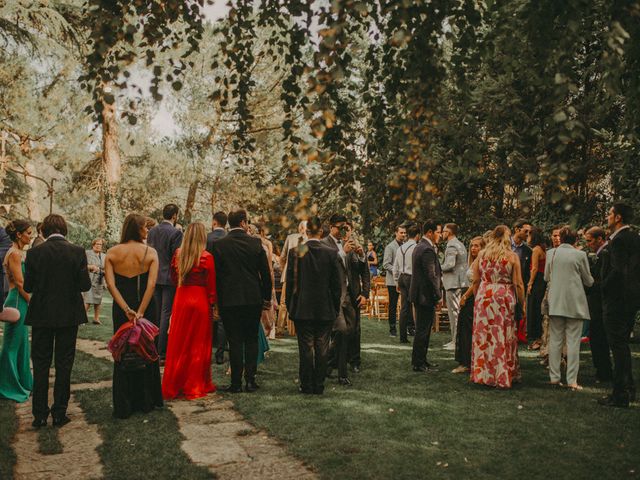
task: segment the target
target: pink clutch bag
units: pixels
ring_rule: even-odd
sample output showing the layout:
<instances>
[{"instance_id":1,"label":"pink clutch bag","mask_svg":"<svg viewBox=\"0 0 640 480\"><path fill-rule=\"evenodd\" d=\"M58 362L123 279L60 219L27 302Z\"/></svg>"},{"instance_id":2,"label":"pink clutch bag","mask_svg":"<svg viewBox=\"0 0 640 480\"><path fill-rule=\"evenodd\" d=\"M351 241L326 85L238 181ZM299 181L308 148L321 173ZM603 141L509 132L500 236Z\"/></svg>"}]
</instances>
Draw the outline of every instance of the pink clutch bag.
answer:
<instances>
[{"instance_id":1,"label":"pink clutch bag","mask_svg":"<svg viewBox=\"0 0 640 480\"><path fill-rule=\"evenodd\" d=\"M5 307L0 314L0 321L8 323L16 323L20 318L20 313L18 309L10 307Z\"/></svg>"}]
</instances>

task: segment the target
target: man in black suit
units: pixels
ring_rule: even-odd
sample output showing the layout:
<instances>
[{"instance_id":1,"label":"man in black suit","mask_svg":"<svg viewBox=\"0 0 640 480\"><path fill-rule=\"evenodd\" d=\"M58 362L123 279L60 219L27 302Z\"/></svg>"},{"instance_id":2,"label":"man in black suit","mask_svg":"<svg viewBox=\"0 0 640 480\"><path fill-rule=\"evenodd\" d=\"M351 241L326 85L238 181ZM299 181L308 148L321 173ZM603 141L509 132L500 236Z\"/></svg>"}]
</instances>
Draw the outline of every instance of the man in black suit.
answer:
<instances>
[{"instance_id":1,"label":"man in black suit","mask_svg":"<svg viewBox=\"0 0 640 480\"><path fill-rule=\"evenodd\" d=\"M307 222L308 241L303 247L291 249L287 263L285 299L290 318L295 322L299 349L299 362L300 392L306 394L322 394L324 390L324 381L327 370L327 359L331 330L340 310L341 300L341 282L337 252L321 242L322 224L317 216Z\"/></svg>"},{"instance_id":2,"label":"man in black suit","mask_svg":"<svg viewBox=\"0 0 640 480\"><path fill-rule=\"evenodd\" d=\"M607 249L608 253L604 258L602 268L602 288L604 312L604 325L614 361L612 394L598 401L601 405L617 407L628 407L630 401L635 401L636 392L632 374L632 361L629 343L637 312L640 307L640 238L637 232L631 229L629 225L633 215L632 208L624 203L615 203L608 212L607 218L610 235Z\"/></svg>"},{"instance_id":3,"label":"man in black suit","mask_svg":"<svg viewBox=\"0 0 640 480\"><path fill-rule=\"evenodd\" d=\"M335 213L330 219L330 231L328 236L322 239L323 243L338 253L341 267L341 277L345 294L345 301L347 308L343 308L343 312L346 322L346 328L341 331L334 332L331 360L331 367L338 367L339 383L344 386L350 386L351 382L348 377L347 368L347 362L351 360L354 371L359 372L359 308L365 303L368 296L370 278L364 252L358 252L358 247L351 235L351 228L345 216Z\"/></svg>"},{"instance_id":4,"label":"man in black suit","mask_svg":"<svg viewBox=\"0 0 640 480\"><path fill-rule=\"evenodd\" d=\"M511 240L513 252L519 257L524 286L528 285L530 278L532 250L527 244L528 235L532 228L530 222L524 219L518 219L513 225L513 235ZM518 331L525 314L523 306L518 303L515 310L516 329Z\"/></svg>"},{"instance_id":5,"label":"man in black suit","mask_svg":"<svg viewBox=\"0 0 640 480\"><path fill-rule=\"evenodd\" d=\"M602 268L604 257L608 254L605 230L599 227L591 227L585 234L586 244L593 253L589 256L591 273L594 280L593 285L587 289L587 298L590 316L590 342L593 363L596 370L596 379L600 382L609 382L612 377L612 371L610 355L610 350L603 322L602 279Z\"/></svg>"},{"instance_id":6,"label":"man in black suit","mask_svg":"<svg viewBox=\"0 0 640 480\"><path fill-rule=\"evenodd\" d=\"M32 343L31 352L34 377L32 410L34 417L33 426L37 428L46 425L48 416L52 414L54 426L62 426L70 421L66 414L70 393L70 379L75 353L78 325L88 322L81 293L91 288L86 255L83 248L72 244L66 240L67 226L63 217L53 214L46 217L43 222L43 233L46 239L44 243L29 250L26 257L25 266L24 291L32 294L24 323L32 326ZM54 351L56 376L54 387L54 402L50 410L48 404L49 372Z\"/></svg>"},{"instance_id":7,"label":"man in black suit","mask_svg":"<svg viewBox=\"0 0 640 480\"><path fill-rule=\"evenodd\" d=\"M423 236L415 248L412 257L412 272L409 293L409 300L414 304L416 315L416 330L414 338L412 357L413 370L417 372L427 372L438 367L437 363L431 364L427 361L427 356L431 330L434 318L436 305L442 297L441 269L436 250L436 246L440 239L442 226L433 220L427 220L423 226Z\"/></svg>"},{"instance_id":8,"label":"man in black suit","mask_svg":"<svg viewBox=\"0 0 640 480\"><path fill-rule=\"evenodd\" d=\"M213 255L213 243L226 235L226 227L228 219L226 212L218 211L213 215L212 226L212 231L207 235L206 250ZM222 323L219 319L214 322L213 331L213 344L216 348L215 357L216 363L220 364L224 363L224 354L226 342L226 337Z\"/></svg>"},{"instance_id":9,"label":"man in black suit","mask_svg":"<svg viewBox=\"0 0 640 480\"><path fill-rule=\"evenodd\" d=\"M258 350L258 330L262 310L271 308L271 297L272 285L269 265L265 251L260 240L247 234L248 224L246 210L237 210L229 213L228 220L230 229L227 235L213 243L213 254L215 260L220 313L229 344L231 372L231 385L227 388L228 392L237 393L242 391L241 385L243 372L246 384L245 391L254 392L258 387L255 380Z\"/></svg>"},{"instance_id":10,"label":"man in black suit","mask_svg":"<svg viewBox=\"0 0 640 480\"><path fill-rule=\"evenodd\" d=\"M163 209L163 221L149 231L147 239L147 243L157 251L159 263L157 280L154 295L158 313L158 318L153 321L160 329L158 339L158 351L162 363L165 359L169 324L176 287L170 274L173 255L182 242L183 232L175 227L179 211L178 205L168 203Z\"/></svg>"}]
</instances>

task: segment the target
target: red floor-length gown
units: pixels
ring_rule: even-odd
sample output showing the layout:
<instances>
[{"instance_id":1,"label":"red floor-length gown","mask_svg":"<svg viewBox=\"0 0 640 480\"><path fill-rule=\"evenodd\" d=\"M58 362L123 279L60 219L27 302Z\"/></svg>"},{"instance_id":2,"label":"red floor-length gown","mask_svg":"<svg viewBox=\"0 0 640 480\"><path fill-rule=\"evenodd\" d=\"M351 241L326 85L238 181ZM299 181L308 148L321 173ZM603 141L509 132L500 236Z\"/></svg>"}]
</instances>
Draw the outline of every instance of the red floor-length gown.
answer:
<instances>
[{"instance_id":1,"label":"red floor-length gown","mask_svg":"<svg viewBox=\"0 0 640 480\"><path fill-rule=\"evenodd\" d=\"M205 250L182 284L177 287L171 315L170 328L162 387L162 392L165 399L181 398L192 399L202 397L216 390L211 378L212 328L210 313L212 305L217 301L215 269L213 256ZM177 284L177 261L180 249L173 258L171 272Z\"/></svg>"}]
</instances>

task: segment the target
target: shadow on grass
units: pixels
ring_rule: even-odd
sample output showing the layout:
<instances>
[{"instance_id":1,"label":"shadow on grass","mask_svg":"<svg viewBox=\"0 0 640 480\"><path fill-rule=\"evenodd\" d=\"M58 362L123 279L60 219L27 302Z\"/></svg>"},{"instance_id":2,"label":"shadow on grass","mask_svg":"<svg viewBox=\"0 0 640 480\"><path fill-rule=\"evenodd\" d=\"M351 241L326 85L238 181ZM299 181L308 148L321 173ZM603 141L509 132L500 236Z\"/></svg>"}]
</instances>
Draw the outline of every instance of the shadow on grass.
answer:
<instances>
[{"instance_id":1,"label":"shadow on grass","mask_svg":"<svg viewBox=\"0 0 640 480\"><path fill-rule=\"evenodd\" d=\"M167 409L157 410L148 414L137 414L124 421L112 418L111 389L100 389L96 390L83 390L75 393L89 423L97 424L103 443L97 450L104 465L104 471L106 479L118 479L138 480L155 478L165 480L192 479L196 480L216 478L205 468L193 464L180 447L183 438L180 433L176 417Z\"/></svg>"},{"instance_id":2,"label":"shadow on grass","mask_svg":"<svg viewBox=\"0 0 640 480\"><path fill-rule=\"evenodd\" d=\"M44 455L50 455L61 454L63 451L63 447L59 439L58 434L60 430L59 428L41 428L38 432L38 452Z\"/></svg>"},{"instance_id":3,"label":"shadow on grass","mask_svg":"<svg viewBox=\"0 0 640 480\"><path fill-rule=\"evenodd\" d=\"M586 386L584 392L572 392L566 389L552 389L547 386L548 372L533 355L522 355L523 384L505 391L470 384L467 375L454 375L449 371L456 366L452 352L443 350L442 345L451 339L448 333L433 334L429 360L440 364L440 371L427 374L412 372L410 364L410 350L389 337L386 324L363 319L362 373L351 375L353 388L339 387L335 380L327 380L324 397L297 394L297 357L291 339L273 341L273 353L259 369L260 392L256 394L227 395L239 411L255 425L266 430L283 441L290 451L316 468L324 478L358 479L367 478L481 478L628 478L632 470L639 471L640 429L640 409L616 410L599 408L595 400L607 391L594 385L590 354L586 351L581 357L580 381ZM214 365L214 380L224 384L226 379L223 368Z\"/></svg>"},{"instance_id":4,"label":"shadow on grass","mask_svg":"<svg viewBox=\"0 0 640 480\"><path fill-rule=\"evenodd\" d=\"M107 359L99 358L93 356L80 350L76 350L75 358L71 378L71 384L86 383L94 383L112 379L113 363Z\"/></svg>"},{"instance_id":5,"label":"shadow on grass","mask_svg":"<svg viewBox=\"0 0 640 480\"><path fill-rule=\"evenodd\" d=\"M18 429L18 419L15 410L15 401L1 399L0 402L0 479L4 479L9 480L13 479L13 470L17 459L12 446L13 439Z\"/></svg>"}]
</instances>

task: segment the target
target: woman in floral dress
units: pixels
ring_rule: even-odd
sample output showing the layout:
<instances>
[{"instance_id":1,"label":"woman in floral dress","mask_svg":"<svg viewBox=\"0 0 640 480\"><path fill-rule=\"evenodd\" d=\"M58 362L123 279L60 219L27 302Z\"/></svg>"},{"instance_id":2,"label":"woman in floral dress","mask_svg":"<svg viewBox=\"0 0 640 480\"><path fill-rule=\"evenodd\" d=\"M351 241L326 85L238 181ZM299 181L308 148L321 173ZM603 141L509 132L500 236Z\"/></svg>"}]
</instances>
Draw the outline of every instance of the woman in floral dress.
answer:
<instances>
[{"instance_id":1,"label":"woman in floral dress","mask_svg":"<svg viewBox=\"0 0 640 480\"><path fill-rule=\"evenodd\" d=\"M502 225L495 228L486 247L478 256L478 261L474 263L474 283L475 301L472 346L471 380L475 383L501 388L510 388L513 382L520 380L520 371L517 353L518 343L516 332L515 313L516 297L524 306L524 289L519 258L511 250L509 227Z\"/></svg>"}]
</instances>

